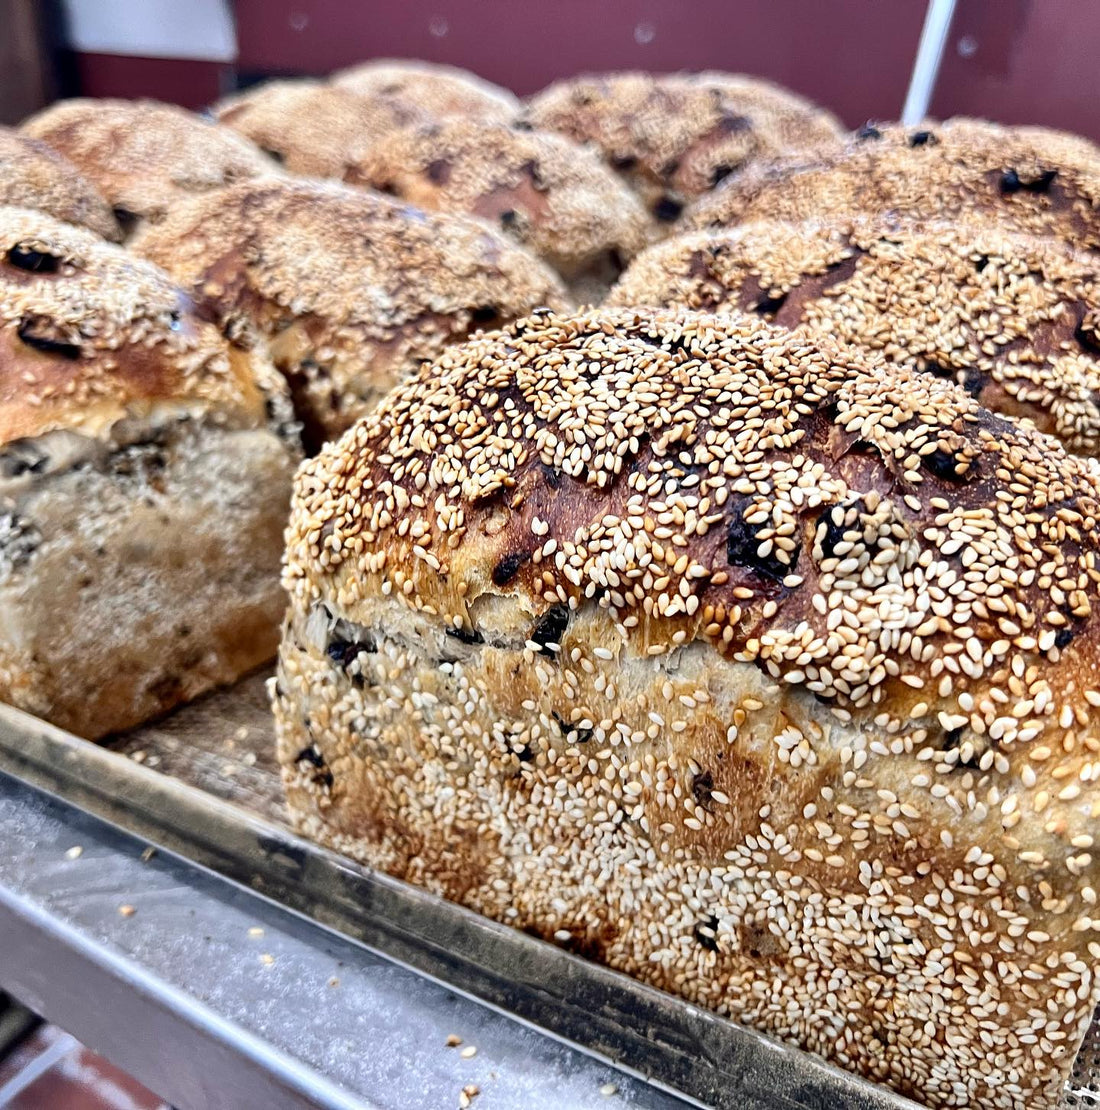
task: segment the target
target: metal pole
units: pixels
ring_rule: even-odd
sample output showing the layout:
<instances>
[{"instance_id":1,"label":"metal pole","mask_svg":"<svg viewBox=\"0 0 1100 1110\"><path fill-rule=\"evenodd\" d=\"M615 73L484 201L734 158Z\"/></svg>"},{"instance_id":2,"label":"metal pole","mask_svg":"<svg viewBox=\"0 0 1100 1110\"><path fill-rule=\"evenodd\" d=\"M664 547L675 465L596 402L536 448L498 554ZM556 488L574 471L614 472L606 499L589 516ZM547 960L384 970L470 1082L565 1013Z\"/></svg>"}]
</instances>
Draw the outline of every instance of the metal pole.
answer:
<instances>
[{"instance_id":1,"label":"metal pole","mask_svg":"<svg viewBox=\"0 0 1100 1110\"><path fill-rule=\"evenodd\" d=\"M956 0L929 0L928 6L907 94L902 112L902 121L906 126L918 123L927 116L938 74L948 33L956 5Z\"/></svg>"}]
</instances>

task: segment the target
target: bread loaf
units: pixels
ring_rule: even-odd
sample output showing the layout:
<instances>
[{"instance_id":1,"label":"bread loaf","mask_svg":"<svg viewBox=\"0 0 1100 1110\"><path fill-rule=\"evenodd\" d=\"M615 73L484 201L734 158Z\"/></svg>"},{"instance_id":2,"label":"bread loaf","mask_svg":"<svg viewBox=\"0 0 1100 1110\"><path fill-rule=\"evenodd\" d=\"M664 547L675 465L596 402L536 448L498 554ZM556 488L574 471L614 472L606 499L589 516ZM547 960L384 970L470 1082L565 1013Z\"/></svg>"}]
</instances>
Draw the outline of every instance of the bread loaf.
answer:
<instances>
[{"instance_id":1,"label":"bread loaf","mask_svg":"<svg viewBox=\"0 0 1100 1110\"><path fill-rule=\"evenodd\" d=\"M205 193L242 180L279 174L278 165L242 136L176 106L154 102L107 99L71 99L51 105L22 123L22 132L43 141L67 158L102 191L127 234L142 222L159 222L178 201L197 193Z\"/></svg>"},{"instance_id":2,"label":"bread loaf","mask_svg":"<svg viewBox=\"0 0 1100 1110\"><path fill-rule=\"evenodd\" d=\"M166 268L177 280L213 305L226 321L245 320L266 336L273 360L287 378L311 447L339 433L370 409L390 387L472 331L512 320L545 303L560 308L564 292L556 277L528 253L474 221L421 211L351 187L302 181L245 184L210 198L196 200L135 240L134 250Z\"/></svg>"},{"instance_id":3,"label":"bread loaf","mask_svg":"<svg viewBox=\"0 0 1100 1110\"><path fill-rule=\"evenodd\" d=\"M248 138L292 173L340 179L361 154L386 135L423 117L413 105L399 105L383 100L371 101L325 82L301 79L269 82L222 100L213 110L218 121Z\"/></svg>"},{"instance_id":4,"label":"bread loaf","mask_svg":"<svg viewBox=\"0 0 1100 1110\"><path fill-rule=\"evenodd\" d=\"M636 196L593 150L581 148L564 137L476 119L455 119L398 131L368 146L344 177L350 183L372 187L427 209L469 214L484 219L537 254L573 285L579 299L599 300L627 262L647 244L652 222Z\"/></svg>"},{"instance_id":5,"label":"bread loaf","mask_svg":"<svg viewBox=\"0 0 1100 1110\"><path fill-rule=\"evenodd\" d=\"M660 75L617 73L600 76L586 76L555 83L531 99L526 116L536 128L559 131L578 142L593 142L633 186L659 221L676 222L686 203L757 159L837 144L842 131L834 117L792 93L762 80L718 73Z\"/></svg>"},{"instance_id":6,"label":"bread loaf","mask_svg":"<svg viewBox=\"0 0 1100 1110\"><path fill-rule=\"evenodd\" d=\"M40 211L71 224L85 227L107 239L118 240L122 235L109 206L93 185L77 171L75 167L46 144L6 127L0 127L0 206L12 206Z\"/></svg>"},{"instance_id":7,"label":"bread loaf","mask_svg":"<svg viewBox=\"0 0 1100 1110\"><path fill-rule=\"evenodd\" d=\"M693 205L683 218L683 230L698 230L766 219L827 221L844 217L894 215L919 220L987 219L1001 228L1058 238L1078 248L1100 249L1100 149L1083 138L1047 129L1002 127L985 121L960 118L912 127L884 123L864 126L834 152L790 156L748 168Z\"/></svg>"},{"instance_id":8,"label":"bread loaf","mask_svg":"<svg viewBox=\"0 0 1100 1110\"><path fill-rule=\"evenodd\" d=\"M257 353L227 342L207 318L161 271L86 232L31 211L0 208L0 698L90 739L129 727L213 686L234 679L274 655L285 602L277 580L281 540L298 451L286 427L290 407L278 375Z\"/></svg>"},{"instance_id":9,"label":"bread loaf","mask_svg":"<svg viewBox=\"0 0 1100 1110\"><path fill-rule=\"evenodd\" d=\"M1099 753L1096 605L1100 477L1046 437L991 414L955 385L901 368L867 368L846 349L732 317L609 310L572 316L538 315L449 351L298 472L284 575L291 602L274 693L279 752L291 810L301 831L353 857L792 1042L934 1107L1052 1107L1098 998L1095 841L1100 807L1090 788Z\"/></svg>"},{"instance_id":10,"label":"bread loaf","mask_svg":"<svg viewBox=\"0 0 1100 1110\"><path fill-rule=\"evenodd\" d=\"M1072 452L1100 455L1100 264L1094 254L1077 252L1054 240L1001 232L978 220L921 228L874 221L837 221L828 224L764 222L686 235L657 245L640 256L609 296L610 303L621 305L679 306L711 312L743 311L810 334L831 336L893 361L957 381L986 408L1028 420L1044 431L1058 436Z\"/></svg>"},{"instance_id":11,"label":"bread loaf","mask_svg":"<svg viewBox=\"0 0 1100 1110\"><path fill-rule=\"evenodd\" d=\"M522 105L510 91L459 68L413 60L377 59L350 67L334 74L332 80L334 84L374 103L386 102L390 107L421 113L433 119L441 119L453 116L509 122L519 114Z\"/></svg>"}]
</instances>

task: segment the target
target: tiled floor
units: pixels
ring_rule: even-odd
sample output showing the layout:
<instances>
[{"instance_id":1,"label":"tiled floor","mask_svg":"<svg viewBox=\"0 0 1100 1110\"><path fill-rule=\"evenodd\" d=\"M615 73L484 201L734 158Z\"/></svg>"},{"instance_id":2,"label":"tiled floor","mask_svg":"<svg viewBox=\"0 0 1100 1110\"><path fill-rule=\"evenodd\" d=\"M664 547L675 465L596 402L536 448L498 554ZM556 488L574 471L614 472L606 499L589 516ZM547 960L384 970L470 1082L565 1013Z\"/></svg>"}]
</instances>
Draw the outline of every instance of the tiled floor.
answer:
<instances>
[{"instance_id":1,"label":"tiled floor","mask_svg":"<svg viewBox=\"0 0 1100 1110\"><path fill-rule=\"evenodd\" d=\"M104 1059L82 1046L73 1038L54 1026L44 1024L0 1061L0 1110L171 1110L162 1100Z\"/></svg>"}]
</instances>

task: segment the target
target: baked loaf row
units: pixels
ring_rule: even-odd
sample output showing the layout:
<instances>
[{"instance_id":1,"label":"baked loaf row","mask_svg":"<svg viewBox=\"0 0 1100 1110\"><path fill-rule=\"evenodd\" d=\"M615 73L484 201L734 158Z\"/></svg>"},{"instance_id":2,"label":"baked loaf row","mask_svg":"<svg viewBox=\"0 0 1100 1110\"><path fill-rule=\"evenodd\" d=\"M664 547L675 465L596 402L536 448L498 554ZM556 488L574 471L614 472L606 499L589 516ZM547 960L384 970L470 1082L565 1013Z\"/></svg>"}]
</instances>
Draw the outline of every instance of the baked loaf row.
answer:
<instances>
[{"instance_id":1,"label":"baked loaf row","mask_svg":"<svg viewBox=\"0 0 1100 1110\"><path fill-rule=\"evenodd\" d=\"M299 471L283 578L291 603L274 692L279 754L292 812L301 831L346 854L793 1042L934 1107L1052 1107L1098 998L1095 841L1100 807L1090 788L1100 747L1097 636L1100 477L1045 435L992 414L955 384L905 368L863 363L850 349L732 316L608 309L575 316L541 314L447 352Z\"/></svg>"}]
</instances>

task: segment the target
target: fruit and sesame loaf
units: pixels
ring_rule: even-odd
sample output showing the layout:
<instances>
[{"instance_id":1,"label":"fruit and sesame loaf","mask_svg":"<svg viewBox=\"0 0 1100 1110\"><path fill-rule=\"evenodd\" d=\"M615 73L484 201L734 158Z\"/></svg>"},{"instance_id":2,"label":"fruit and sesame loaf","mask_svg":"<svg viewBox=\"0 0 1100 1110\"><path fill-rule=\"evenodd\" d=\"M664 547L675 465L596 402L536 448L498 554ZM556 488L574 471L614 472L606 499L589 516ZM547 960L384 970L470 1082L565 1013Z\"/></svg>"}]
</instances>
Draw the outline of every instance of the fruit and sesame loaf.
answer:
<instances>
[{"instance_id":1,"label":"fruit and sesame loaf","mask_svg":"<svg viewBox=\"0 0 1100 1110\"><path fill-rule=\"evenodd\" d=\"M530 99L526 118L536 127L560 132L577 141L593 143L634 188L658 220L669 224L677 220L686 203L758 159L837 145L842 132L837 119L794 94L764 80L720 73L654 75L630 72L582 76L557 82Z\"/></svg>"},{"instance_id":2,"label":"fruit and sesame loaf","mask_svg":"<svg viewBox=\"0 0 1100 1110\"><path fill-rule=\"evenodd\" d=\"M837 219L826 223L792 224L768 221L686 235L657 244L638 258L609 295L609 304L683 307L710 312L746 312L783 326L852 343L872 354L959 382L986 408L1030 421L1042 431L1057 435L1072 452L1100 456L1100 261L1092 252L1076 252L1056 240L1003 232L979 219L923 227L878 220Z\"/></svg>"},{"instance_id":3,"label":"fruit and sesame loaf","mask_svg":"<svg viewBox=\"0 0 1100 1110\"><path fill-rule=\"evenodd\" d=\"M1100 748L1097 605L1100 545L1100 473L1046 436L992 414L955 384L903 367L866 365L851 349L734 316L610 309L576 315L540 314L451 349L298 472L284 575L290 606L274 691L279 758L297 827L332 848L796 1044L934 1107L1053 1107L1099 995L1094 845L1100 809L1090 790Z\"/></svg>"},{"instance_id":4,"label":"fruit and sesame loaf","mask_svg":"<svg viewBox=\"0 0 1100 1110\"><path fill-rule=\"evenodd\" d=\"M126 234L145 222L158 222L183 198L221 188L238 181L280 174L278 164L237 132L176 106L147 100L77 98L57 102L24 121L20 130L57 150L98 187L112 207Z\"/></svg>"},{"instance_id":5,"label":"fruit and sesame loaf","mask_svg":"<svg viewBox=\"0 0 1100 1110\"><path fill-rule=\"evenodd\" d=\"M88 180L68 161L46 144L10 128L0 126L0 206L11 206L43 212L53 217L78 226L83 226L107 239L116 240L121 239L121 231L107 202L92 183Z\"/></svg>"},{"instance_id":6,"label":"fruit and sesame loaf","mask_svg":"<svg viewBox=\"0 0 1100 1110\"><path fill-rule=\"evenodd\" d=\"M470 332L512 320L543 304L561 308L565 293L555 274L522 248L477 221L448 214L424 212L391 199L337 183L285 180L244 184L180 206L166 221L139 234L132 249L157 263L217 311L230 327L242 322L262 332L275 364L287 378L311 448L338 434L371 409L388 389Z\"/></svg>"},{"instance_id":7,"label":"fruit and sesame loaf","mask_svg":"<svg viewBox=\"0 0 1100 1110\"><path fill-rule=\"evenodd\" d=\"M652 221L639 200L594 150L582 147L563 136L476 119L454 119L398 131L370 145L344 175L347 182L372 187L427 209L460 213L483 218L530 249L571 283L578 300L600 300L625 265L651 239Z\"/></svg>"},{"instance_id":8,"label":"fruit and sesame loaf","mask_svg":"<svg viewBox=\"0 0 1100 1110\"><path fill-rule=\"evenodd\" d=\"M508 122L514 119L521 110L521 103L509 90L489 82L466 70L450 66L409 59L375 59L341 70L331 76L333 84L372 102L405 112L416 112L437 120L454 116Z\"/></svg>"},{"instance_id":9,"label":"fruit and sesame loaf","mask_svg":"<svg viewBox=\"0 0 1100 1110\"><path fill-rule=\"evenodd\" d=\"M908 128L897 123L863 126L841 147L809 156L793 155L752 166L697 201L683 216L682 230L697 230L766 219L818 220L891 214L917 220L953 220L968 216L989 219L1002 228L1058 238L1078 248L1100 249L1100 149L1084 138L1048 129L1006 127L980 120L958 118Z\"/></svg>"},{"instance_id":10,"label":"fruit and sesame loaf","mask_svg":"<svg viewBox=\"0 0 1100 1110\"><path fill-rule=\"evenodd\" d=\"M386 101L371 101L326 82L307 79L271 81L233 95L215 105L213 112L218 121L245 136L290 172L339 180L364 151L388 133L416 122L422 115L411 106L394 105Z\"/></svg>"},{"instance_id":11,"label":"fruit and sesame loaf","mask_svg":"<svg viewBox=\"0 0 1100 1110\"><path fill-rule=\"evenodd\" d=\"M0 208L0 699L91 739L130 726L221 683L231 681L273 656L285 602L277 575L292 476L299 455L283 381L258 352L230 342L162 271L85 231L28 210Z\"/></svg>"}]
</instances>

